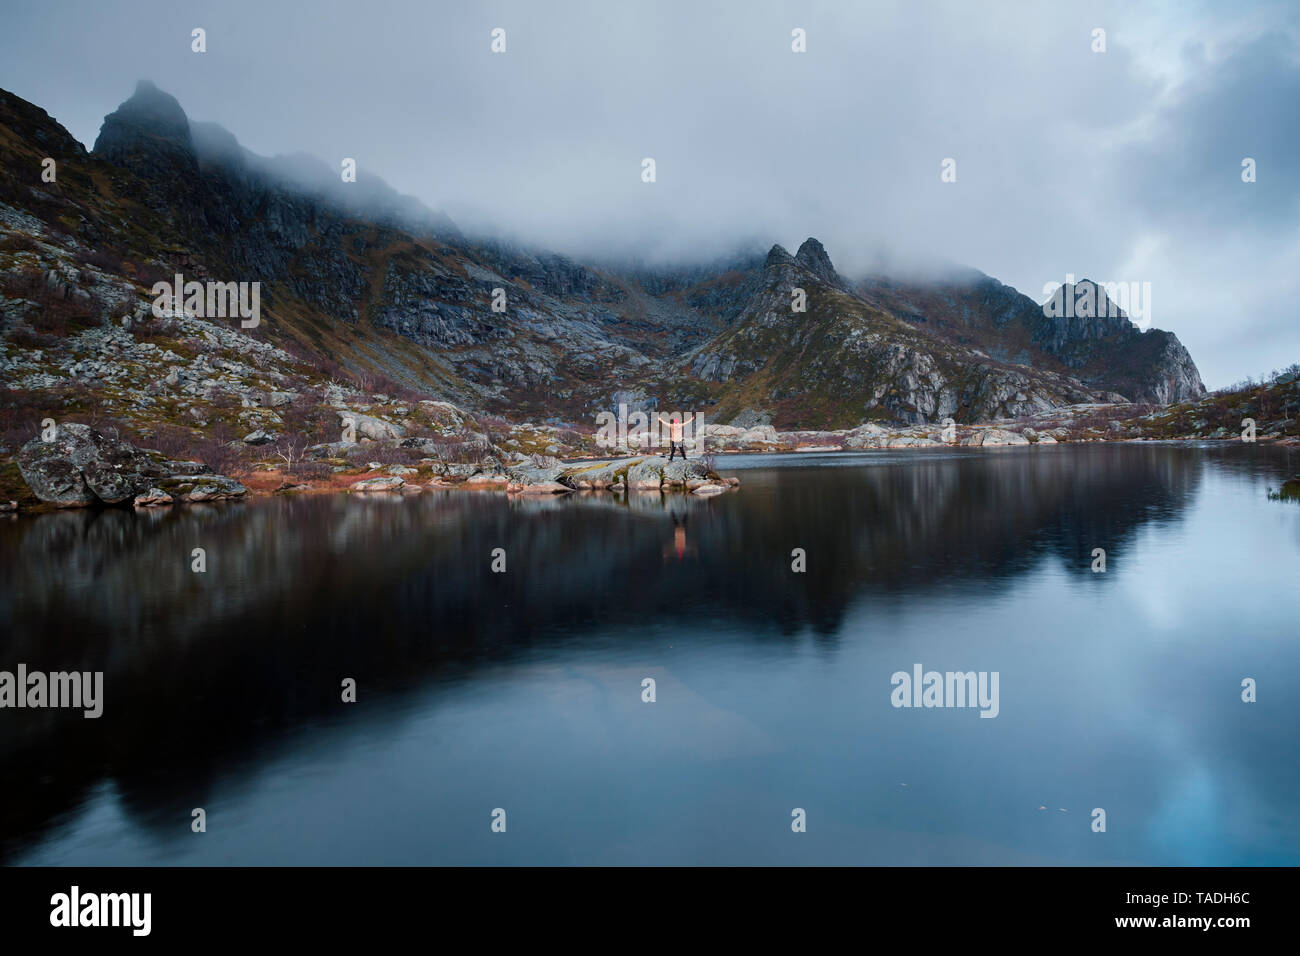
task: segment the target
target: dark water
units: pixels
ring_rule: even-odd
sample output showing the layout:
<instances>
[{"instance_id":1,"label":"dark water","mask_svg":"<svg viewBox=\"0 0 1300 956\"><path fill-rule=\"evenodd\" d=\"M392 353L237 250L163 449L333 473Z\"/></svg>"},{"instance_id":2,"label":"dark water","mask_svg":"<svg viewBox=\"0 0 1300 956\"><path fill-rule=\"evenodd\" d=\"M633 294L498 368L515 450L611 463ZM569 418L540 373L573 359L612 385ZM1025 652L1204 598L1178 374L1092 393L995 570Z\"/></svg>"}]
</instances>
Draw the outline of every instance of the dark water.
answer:
<instances>
[{"instance_id":1,"label":"dark water","mask_svg":"<svg viewBox=\"0 0 1300 956\"><path fill-rule=\"evenodd\" d=\"M0 669L104 671L104 717L48 710L0 710L0 859L15 864L896 863L1300 864L1300 506L1267 500L1266 489L1300 470L1300 453L1254 446L1110 445L721 460L743 488L713 500L589 494L561 500L509 500L495 493L276 500L151 512L68 513L0 522ZM892 673L924 669L999 673L999 710L891 707ZM207 833L190 832L194 807L207 810ZM357 680L358 702L340 701L343 679ZM1255 678L1259 702L1243 703L1241 681ZM807 811L807 833L791 832L792 809ZM206 549L207 572L189 570L194 547ZM507 572L490 571L492 549L505 548ZM1092 808L1106 810L1106 833L1091 832ZM506 810L507 832L491 833L493 809ZM791 572L793 548L806 551L807 572ZM1097 547L1107 550L1106 573L1089 570ZM644 677L656 680L657 701L642 702Z\"/></svg>"}]
</instances>

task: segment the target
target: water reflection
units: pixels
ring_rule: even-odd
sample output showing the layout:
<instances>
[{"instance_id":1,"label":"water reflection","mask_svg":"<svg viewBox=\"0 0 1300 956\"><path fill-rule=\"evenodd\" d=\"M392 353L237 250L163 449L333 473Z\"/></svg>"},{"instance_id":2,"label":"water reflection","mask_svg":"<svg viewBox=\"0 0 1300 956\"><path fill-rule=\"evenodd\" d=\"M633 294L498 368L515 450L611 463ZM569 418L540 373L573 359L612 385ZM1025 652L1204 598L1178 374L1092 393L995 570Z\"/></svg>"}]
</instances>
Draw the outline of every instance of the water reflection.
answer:
<instances>
[{"instance_id":1,"label":"water reflection","mask_svg":"<svg viewBox=\"0 0 1300 956\"><path fill-rule=\"evenodd\" d=\"M1152 587L1181 547L1202 564L1236 554L1229 499L1243 522L1298 522L1280 506L1249 512L1294 464L1286 452L1143 445L822 458L761 468L734 459L743 489L714 498L588 492L559 498L435 492L412 497L292 498L143 512L68 512L1 525L0 666L105 671L106 712L97 722L49 711L1 712L0 767L8 796L0 812L0 851L9 862L60 841L79 860L77 826L139 832L125 863L163 860L190 808L213 799L256 815L268 768L305 760L320 740L367 742L352 771L368 775L378 761L399 777L394 794L369 796L394 819L408 812L395 802L421 781L420 757L391 765L417 734L434 733L442 768L480 775L487 761L513 763L520 774L544 753L476 753L462 721L466 707L486 722L520 720L520 698L564 750L574 780L605 789L612 759L645 733L638 698L612 703L609 687L689 648L690 660L658 673L680 707L660 709L673 731L647 752L670 768L712 755L734 763L691 772L700 815L768 788L762 770L794 746L807 787L840 781L829 807L853 795L855 738L842 732L872 714L886 732L871 747L874 766L907 765L907 746L940 753L978 779L999 765L998 790L1027 772L1020 759L1038 713L1079 753L1092 746L1076 715L1057 714L1063 691L1091 665L1079 648L1105 649L1111 684L1154 672L1177 676L1154 714L1149 693L1106 698L1094 725L1143 737L1176 712L1165 731L1212 750L1211 769L1169 768L1180 789L1113 797L1167 802L1158 826L1120 858L1149 863L1202 851L1240 862L1242 853L1177 838L1212 808L1211 789L1238 789L1215 804L1280 803L1279 755L1296 756L1294 740L1258 711L1185 706L1188 692L1245 671L1295 673L1294 641L1226 662L1221 650L1155 666L1142 637L1183 616L1158 602L1177 587ZM1004 737L904 720L874 697L842 700L843 687L948 651L965 639L965 649L988 653L1023 699L995 722ZM992 844L979 834L986 807L974 796L930 820L948 863L1090 858L1093 847L1054 844L1041 821L1008 823ZM621 835L623 852L723 862L781 861L779 846L701 836L692 844L664 820ZM850 827L809 862L864 862L865 841L894 862L904 852L894 792L875 801L862 834ZM1275 629L1277 611L1294 614L1295 595L1274 595L1270 612L1233 605L1234 589L1261 580L1241 567L1223 567L1223 618ZM349 823L320 824L340 854L317 862L401 862L401 837L348 854ZM304 860L299 845L277 859L263 832L228 850L234 863ZM1016 644L1028 617L1041 615L1044 627L1074 638L1069 647ZM1180 526L1203 510L1221 533L1179 545ZM1061 778L1136 772L1076 757ZM341 678L355 678L368 707L350 711L338 704ZM609 834L576 858L625 863ZM1279 824L1282 857L1296 858L1294 809ZM942 773L910 771L913 792L942 791ZM736 690L725 675L742 671L769 685ZM1294 527L1278 531L1292 545L1269 561L1296 564ZM1091 551L1104 545L1111 572L1091 574ZM453 846L470 863L488 850L472 842ZM1148 742L1132 749L1146 761L1168 757ZM191 571L191 549L206 550L207 572ZM806 661L793 642L806 633L817 653ZM808 571L792 573L793 549L804 549ZM491 571L496 548L505 549L506 573ZM502 692L503 674L527 683ZM300 781L295 800L320 785ZM863 814L844 804L845 821Z\"/></svg>"}]
</instances>

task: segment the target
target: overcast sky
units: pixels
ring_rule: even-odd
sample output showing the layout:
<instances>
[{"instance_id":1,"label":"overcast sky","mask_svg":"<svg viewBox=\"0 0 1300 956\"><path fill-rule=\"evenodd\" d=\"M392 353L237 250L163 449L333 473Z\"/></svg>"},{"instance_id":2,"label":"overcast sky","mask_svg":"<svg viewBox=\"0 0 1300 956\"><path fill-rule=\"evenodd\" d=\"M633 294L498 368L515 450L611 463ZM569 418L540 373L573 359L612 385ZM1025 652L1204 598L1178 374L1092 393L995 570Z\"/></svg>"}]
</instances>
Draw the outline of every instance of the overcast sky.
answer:
<instances>
[{"instance_id":1,"label":"overcast sky","mask_svg":"<svg viewBox=\"0 0 1300 956\"><path fill-rule=\"evenodd\" d=\"M796 245L809 235L820 238L840 271L858 276L883 254L902 261L944 260L977 267L1041 301L1045 284L1074 276L1151 283L1152 324L1177 332L1212 388L1300 359L1300 3L974 2L814 3L527 0L511 3L428 0L288 3L279 0L4 2L0 15L0 85L44 108L89 147L107 115L146 77L177 97L191 118L221 123L257 154L310 152L336 165L344 157L450 215L467 230L497 230L565 253L703 259L743 243ZM207 30L207 53L190 52L194 27ZM506 53L491 53L491 30L506 30ZM943 159L956 159L957 182L940 182ZM806 30L807 53L791 52L794 28ZM1257 182L1243 184L1241 162L1257 162ZM641 182L645 157L656 161L657 182ZM1106 52L1093 53L1095 28L1105 29Z\"/></svg>"}]
</instances>

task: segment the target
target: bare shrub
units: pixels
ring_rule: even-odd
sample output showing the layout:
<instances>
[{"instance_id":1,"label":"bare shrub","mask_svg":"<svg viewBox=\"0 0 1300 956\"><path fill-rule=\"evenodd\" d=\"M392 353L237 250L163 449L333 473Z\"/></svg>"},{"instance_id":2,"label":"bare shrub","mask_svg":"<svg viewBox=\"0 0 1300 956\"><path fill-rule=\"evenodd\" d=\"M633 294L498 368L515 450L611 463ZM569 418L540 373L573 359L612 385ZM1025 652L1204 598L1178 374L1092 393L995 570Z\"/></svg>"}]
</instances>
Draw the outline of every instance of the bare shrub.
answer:
<instances>
[{"instance_id":1,"label":"bare shrub","mask_svg":"<svg viewBox=\"0 0 1300 956\"><path fill-rule=\"evenodd\" d=\"M79 253L75 257L75 261L84 265L92 266L104 272L119 274L125 272L125 263L120 255L108 249L95 249Z\"/></svg>"},{"instance_id":2,"label":"bare shrub","mask_svg":"<svg viewBox=\"0 0 1300 956\"><path fill-rule=\"evenodd\" d=\"M349 461L355 464L365 464L372 461L378 462L383 465L391 465L395 464L408 465L416 464L424 455L421 451L377 442L368 442L358 444L348 449L346 456Z\"/></svg>"},{"instance_id":3,"label":"bare shrub","mask_svg":"<svg viewBox=\"0 0 1300 956\"><path fill-rule=\"evenodd\" d=\"M480 464L490 454L490 448L484 442L477 440L445 439L434 443L434 456L444 463L455 464Z\"/></svg>"},{"instance_id":4,"label":"bare shrub","mask_svg":"<svg viewBox=\"0 0 1300 956\"><path fill-rule=\"evenodd\" d=\"M217 434L223 429L214 429L214 434L200 439L192 446L192 457L210 467L213 472L223 475L233 476L247 473L249 469L245 446Z\"/></svg>"},{"instance_id":5,"label":"bare shrub","mask_svg":"<svg viewBox=\"0 0 1300 956\"><path fill-rule=\"evenodd\" d=\"M341 433L340 419L336 409L324 403L315 394L301 395L288 405L283 407L279 411L285 433L292 433L301 436L306 446L339 440Z\"/></svg>"},{"instance_id":6,"label":"bare shrub","mask_svg":"<svg viewBox=\"0 0 1300 956\"><path fill-rule=\"evenodd\" d=\"M135 273L137 282L150 289L159 282L171 282L174 278L174 271L166 267L150 263L143 263L135 267Z\"/></svg>"},{"instance_id":7,"label":"bare shrub","mask_svg":"<svg viewBox=\"0 0 1300 956\"><path fill-rule=\"evenodd\" d=\"M50 406L48 397L42 393L10 388L0 388L0 447L10 451L15 451L28 441L39 436L41 420L49 415Z\"/></svg>"},{"instance_id":8,"label":"bare shrub","mask_svg":"<svg viewBox=\"0 0 1300 956\"><path fill-rule=\"evenodd\" d=\"M48 285L42 271L30 270L6 273L0 280L0 291L8 298L26 299L35 303L37 308L28 310L27 322L36 332L60 338L78 330L98 325L103 311L103 304L93 295L76 290L66 295Z\"/></svg>"},{"instance_id":9,"label":"bare shrub","mask_svg":"<svg viewBox=\"0 0 1300 956\"><path fill-rule=\"evenodd\" d=\"M278 439L274 446L274 454L284 465L283 470L285 474L294 474L296 466L300 465L306 443L301 435L293 434L287 434Z\"/></svg>"},{"instance_id":10,"label":"bare shrub","mask_svg":"<svg viewBox=\"0 0 1300 956\"><path fill-rule=\"evenodd\" d=\"M187 460L191 457L191 451L200 439L193 431L182 426L167 424L160 424L152 429L140 439L143 446L159 452L169 458Z\"/></svg>"}]
</instances>

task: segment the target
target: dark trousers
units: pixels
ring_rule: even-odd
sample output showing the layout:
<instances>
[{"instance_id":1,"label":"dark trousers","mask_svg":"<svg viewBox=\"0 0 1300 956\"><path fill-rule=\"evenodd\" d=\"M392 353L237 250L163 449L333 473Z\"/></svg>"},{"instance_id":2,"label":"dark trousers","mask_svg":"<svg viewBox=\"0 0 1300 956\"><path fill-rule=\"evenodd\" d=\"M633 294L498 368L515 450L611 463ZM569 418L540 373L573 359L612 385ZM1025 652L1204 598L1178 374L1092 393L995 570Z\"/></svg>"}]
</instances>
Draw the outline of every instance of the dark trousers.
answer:
<instances>
[{"instance_id":1,"label":"dark trousers","mask_svg":"<svg viewBox=\"0 0 1300 956\"><path fill-rule=\"evenodd\" d=\"M670 441L670 453L669 462L673 460L674 453L679 451L684 461L686 457L684 449L684 443Z\"/></svg>"}]
</instances>

